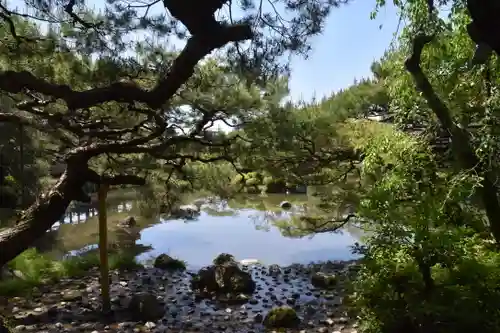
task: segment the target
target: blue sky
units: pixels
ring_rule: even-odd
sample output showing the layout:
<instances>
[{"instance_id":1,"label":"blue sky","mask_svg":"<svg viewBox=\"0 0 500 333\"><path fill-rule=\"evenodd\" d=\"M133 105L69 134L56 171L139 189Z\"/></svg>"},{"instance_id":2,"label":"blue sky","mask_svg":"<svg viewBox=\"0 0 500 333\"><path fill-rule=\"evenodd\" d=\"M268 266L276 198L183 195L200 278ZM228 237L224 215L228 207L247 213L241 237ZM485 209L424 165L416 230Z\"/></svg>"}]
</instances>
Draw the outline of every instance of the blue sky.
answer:
<instances>
[{"instance_id":1,"label":"blue sky","mask_svg":"<svg viewBox=\"0 0 500 333\"><path fill-rule=\"evenodd\" d=\"M375 20L370 20L370 12L374 9L375 1L365 0L355 0L350 4L333 11L328 20L324 34L314 39L313 44L313 50L308 60L296 59L292 62L291 95L293 100L304 99L309 100L314 94L318 98L351 85L355 78L367 77L371 74L370 66L373 61L381 57L393 39L393 35L398 29L398 20L397 10L391 6L382 9ZM383 29L378 29L381 24Z\"/></svg>"}]
</instances>

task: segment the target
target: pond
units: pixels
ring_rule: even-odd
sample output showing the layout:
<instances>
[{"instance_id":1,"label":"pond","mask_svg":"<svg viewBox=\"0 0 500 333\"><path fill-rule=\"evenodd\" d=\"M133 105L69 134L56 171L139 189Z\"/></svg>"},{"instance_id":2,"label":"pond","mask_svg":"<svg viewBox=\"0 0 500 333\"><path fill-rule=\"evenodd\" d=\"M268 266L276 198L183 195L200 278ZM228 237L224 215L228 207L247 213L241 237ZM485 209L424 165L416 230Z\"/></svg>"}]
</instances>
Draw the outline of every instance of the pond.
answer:
<instances>
[{"instance_id":1,"label":"pond","mask_svg":"<svg viewBox=\"0 0 500 333\"><path fill-rule=\"evenodd\" d=\"M359 238L360 232L354 229L349 229L339 233L318 234L313 237L293 238L284 236L281 229L277 227L275 221L288 219L290 213L279 209L279 203L285 199L293 203L296 208L306 207L311 199L306 195L288 195L248 196L223 204L203 206L200 216L194 220L168 220L161 217L147 218L139 217L138 204L129 193L122 195L116 193L108 201L108 218L110 247L132 248L140 261L146 261L159 254L165 253L184 260L194 269L210 264L213 258L223 252L233 254L238 260L254 259L266 264L288 265L294 263L308 263L316 261L353 259L350 248ZM80 205L68 211L65 217L48 232L46 237L37 243L37 249L57 257L89 251L97 247L98 229L97 213L95 207ZM134 216L139 224L134 231L124 231L117 227L117 223L129 216Z\"/></svg>"}]
</instances>

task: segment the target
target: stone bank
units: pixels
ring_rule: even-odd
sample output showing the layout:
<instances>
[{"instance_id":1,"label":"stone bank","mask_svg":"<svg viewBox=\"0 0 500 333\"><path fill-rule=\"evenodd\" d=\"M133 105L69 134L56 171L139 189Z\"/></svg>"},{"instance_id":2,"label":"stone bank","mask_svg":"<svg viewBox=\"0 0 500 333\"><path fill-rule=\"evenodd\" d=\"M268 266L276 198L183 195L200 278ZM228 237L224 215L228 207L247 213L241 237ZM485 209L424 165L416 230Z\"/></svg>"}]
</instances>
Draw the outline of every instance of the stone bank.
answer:
<instances>
[{"instance_id":1,"label":"stone bank","mask_svg":"<svg viewBox=\"0 0 500 333\"><path fill-rule=\"evenodd\" d=\"M36 289L30 298L12 298L4 301L0 306L2 314L11 319L16 332L87 332L91 333L110 332L244 332L250 333L278 331L278 327L286 327L286 332L356 333L356 324L347 315L343 303L345 284L357 271L356 262L327 262L322 264L292 265L288 267L266 266L255 263L240 266L242 271L249 273L256 285L251 294L239 297L238 302L229 302L227 298L210 294L202 296L192 289L193 271L169 271L151 267L131 272L111 272L111 289L112 313L104 315L100 312L100 292L98 270L93 270L84 278L62 280L56 284ZM282 322L269 324L271 318L281 318ZM285 313L280 310L293 312Z\"/></svg>"}]
</instances>

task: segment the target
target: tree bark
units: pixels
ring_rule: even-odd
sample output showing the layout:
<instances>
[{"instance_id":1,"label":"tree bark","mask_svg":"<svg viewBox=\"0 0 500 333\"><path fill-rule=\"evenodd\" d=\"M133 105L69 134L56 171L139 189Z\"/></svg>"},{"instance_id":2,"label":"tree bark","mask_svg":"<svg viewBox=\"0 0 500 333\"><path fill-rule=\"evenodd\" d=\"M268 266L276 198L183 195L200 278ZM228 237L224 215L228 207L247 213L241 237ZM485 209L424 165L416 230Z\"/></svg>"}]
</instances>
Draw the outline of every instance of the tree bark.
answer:
<instances>
[{"instance_id":1,"label":"tree bark","mask_svg":"<svg viewBox=\"0 0 500 333\"><path fill-rule=\"evenodd\" d=\"M470 38L477 44L486 44L500 57L500 22L498 18L500 14L500 2L497 0L467 0L467 6L472 22L468 24L467 28Z\"/></svg>"},{"instance_id":2,"label":"tree bark","mask_svg":"<svg viewBox=\"0 0 500 333\"><path fill-rule=\"evenodd\" d=\"M79 189L81 189L85 180L78 176L78 172L67 169L58 182L47 194L43 195L28 209L24 213L17 222L16 226L0 232L0 268L25 250L39 238L43 236L46 231L65 214L65 212L71 201L79 198Z\"/></svg>"},{"instance_id":3,"label":"tree bark","mask_svg":"<svg viewBox=\"0 0 500 333\"><path fill-rule=\"evenodd\" d=\"M76 155L67 161L67 166L65 171L57 183L46 195L42 195L20 218L15 226L4 231L0 232L0 268L28 248L39 238L43 236L47 230L65 214L67 208L72 201L89 202L90 198L83 192L83 187L86 182L91 182L95 184L120 185L145 185L145 179L134 175L118 175L111 177L101 176L87 167L88 158L84 152L80 155Z\"/></svg>"},{"instance_id":4,"label":"tree bark","mask_svg":"<svg viewBox=\"0 0 500 333\"><path fill-rule=\"evenodd\" d=\"M444 129L449 131L452 142L452 148L457 160L463 169L468 170L476 170L483 178L482 183L482 187L477 190L480 197L483 203L488 220L491 232L497 243L500 243L500 204L498 198L498 192L494 182L495 177L491 172L485 168L474 151L470 140L469 133L464 129L458 126L453 120L450 111L443 101L438 97L431 84L420 66L421 54L425 45L432 41L433 36L421 35L414 38L412 54L405 63L406 68L412 76L415 82L417 89L421 91L429 106L436 116Z\"/></svg>"}]
</instances>

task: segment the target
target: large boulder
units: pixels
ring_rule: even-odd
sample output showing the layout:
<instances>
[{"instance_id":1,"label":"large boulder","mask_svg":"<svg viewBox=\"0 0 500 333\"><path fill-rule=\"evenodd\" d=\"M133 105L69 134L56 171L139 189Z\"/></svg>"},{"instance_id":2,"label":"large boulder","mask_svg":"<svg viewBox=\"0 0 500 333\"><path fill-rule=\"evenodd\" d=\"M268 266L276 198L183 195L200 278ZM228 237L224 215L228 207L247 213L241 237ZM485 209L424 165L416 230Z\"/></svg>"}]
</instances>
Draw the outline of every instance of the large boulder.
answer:
<instances>
[{"instance_id":1,"label":"large boulder","mask_svg":"<svg viewBox=\"0 0 500 333\"><path fill-rule=\"evenodd\" d=\"M133 295L130 299L127 309L130 313L133 318L131 319L138 321L155 321L161 319L164 315L165 311L163 306L157 299L155 295L148 293L138 293Z\"/></svg>"},{"instance_id":2,"label":"large boulder","mask_svg":"<svg viewBox=\"0 0 500 333\"><path fill-rule=\"evenodd\" d=\"M177 270L185 270L186 268L186 264L182 260L176 259L166 254L161 254L155 259L154 263L154 267L160 269L172 271Z\"/></svg>"},{"instance_id":3,"label":"large boulder","mask_svg":"<svg viewBox=\"0 0 500 333\"><path fill-rule=\"evenodd\" d=\"M330 289L336 287L338 280L337 276L333 274L328 274L320 272L315 272L311 277L311 283L315 288Z\"/></svg>"},{"instance_id":4,"label":"large boulder","mask_svg":"<svg viewBox=\"0 0 500 333\"><path fill-rule=\"evenodd\" d=\"M230 295L229 298L233 295L247 294L251 294L255 291L256 285L250 274L242 270L234 259L234 257L228 254L222 254L214 259L214 264L210 266L202 268L192 279L191 284L193 290L202 295Z\"/></svg>"},{"instance_id":5,"label":"large boulder","mask_svg":"<svg viewBox=\"0 0 500 333\"><path fill-rule=\"evenodd\" d=\"M272 308L268 313L264 319L263 324L268 328L296 328L300 323L300 319L294 309L288 306L281 306L283 307Z\"/></svg>"}]
</instances>

